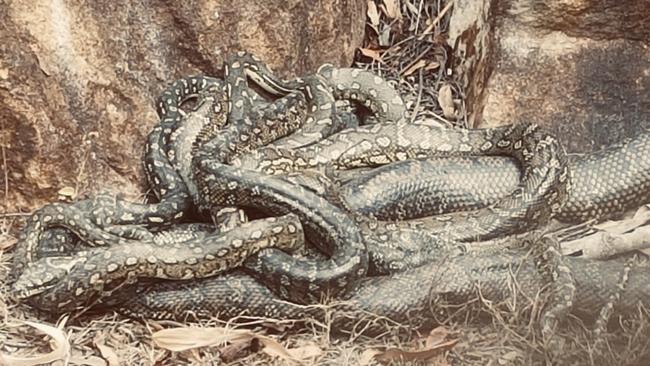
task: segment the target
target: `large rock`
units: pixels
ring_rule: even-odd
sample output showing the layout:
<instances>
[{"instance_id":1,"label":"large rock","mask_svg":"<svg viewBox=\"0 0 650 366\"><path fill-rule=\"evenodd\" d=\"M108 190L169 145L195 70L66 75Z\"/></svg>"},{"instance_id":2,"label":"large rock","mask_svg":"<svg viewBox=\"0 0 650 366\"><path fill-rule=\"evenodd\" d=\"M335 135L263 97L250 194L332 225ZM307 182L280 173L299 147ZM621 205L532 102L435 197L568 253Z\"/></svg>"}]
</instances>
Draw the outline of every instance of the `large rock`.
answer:
<instances>
[{"instance_id":1,"label":"large rock","mask_svg":"<svg viewBox=\"0 0 650 366\"><path fill-rule=\"evenodd\" d=\"M177 2L90 1L86 2L8 0L0 9L0 56L0 145L3 151L2 167L8 178L8 210L30 210L56 198L60 188L71 187L79 194L104 190L123 193L133 198L142 192L144 180L140 163L146 134L157 121L153 102L164 87L178 77L200 73L219 75L224 57L237 50L248 50L258 55L281 75L289 77L315 71L320 64L328 62L337 65L351 65L354 50L362 42L366 0L323 1L315 2L272 0L236 2L221 0L192 0Z\"/></svg>"},{"instance_id":2,"label":"large rock","mask_svg":"<svg viewBox=\"0 0 650 366\"><path fill-rule=\"evenodd\" d=\"M650 17L646 14L650 6L650 0L609 1L591 0L538 1L530 0L460 0L455 3L449 39L461 61L456 68L467 91L471 113L470 119L476 127L497 125L523 120L534 121L547 126L556 132L569 151L591 151L637 133L650 125L650 51L648 43L650 39Z\"/></svg>"}]
</instances>

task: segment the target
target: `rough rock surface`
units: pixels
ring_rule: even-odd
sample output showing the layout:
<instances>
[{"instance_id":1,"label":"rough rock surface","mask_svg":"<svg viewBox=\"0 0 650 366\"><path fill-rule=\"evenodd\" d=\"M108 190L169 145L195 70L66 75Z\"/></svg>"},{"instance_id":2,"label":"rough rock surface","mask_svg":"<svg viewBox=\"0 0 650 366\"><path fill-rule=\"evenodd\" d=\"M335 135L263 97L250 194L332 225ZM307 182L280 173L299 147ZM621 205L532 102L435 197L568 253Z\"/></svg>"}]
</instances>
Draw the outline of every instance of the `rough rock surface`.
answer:
<instances>
[{"instance_id":1,"label":"rough rock surface","mask_svg":"<svg viewBox=\"0 0 650 366\"><path fill-rule=\"evenodd\" d=\"M612 143L650 127L650 44L650 17L645 9L650 9L650 0L603 1L593 0L570 0L541 2L532 0L461 0L456 2L451 21L450 42L459 56L467 56L457 68L470 99L472 125L477 126L492 126L520 120L531 120L548 126L556 132L569 151L590 151Z\"/></svg>"},{"instance_id":2,"label":"rough rock surface","mask_svg":"<svg viewBox=\"0 0 650 366\"><path fill-rule=\"evenodd\" d=\"M261 0L232 3L224 0L194 0L178 2L140 1L96 1L82 2L59 0L4 1L0 9L0 140L3 191L5 211L28 211L56 198L62 187L78 195L104 190L121 193L135 199L145 184L140 163L146 134L157 121L153 102L164 87L178 77L201 73L219 76L224 57L231 52L245 49L257 54L281 75L288 77L313 71L322 63L351 65L354 49L361 44L365 19L366 0L352 0L307 2L292 0Z\"/></svg>"}]
</instances>

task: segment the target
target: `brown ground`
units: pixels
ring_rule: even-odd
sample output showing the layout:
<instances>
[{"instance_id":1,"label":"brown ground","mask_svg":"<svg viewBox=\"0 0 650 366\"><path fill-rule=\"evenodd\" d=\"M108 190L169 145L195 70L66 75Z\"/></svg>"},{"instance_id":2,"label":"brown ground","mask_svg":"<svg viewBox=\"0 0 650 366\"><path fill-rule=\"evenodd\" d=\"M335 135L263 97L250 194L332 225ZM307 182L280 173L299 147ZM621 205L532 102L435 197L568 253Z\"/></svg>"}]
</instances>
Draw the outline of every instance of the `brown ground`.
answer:
<instances>
[{"instance_id":1,"label":"brown ground","mask_svg":"<svg viewBox=\"0 0 650 366\"><path fill-rule=\"evenodd\" d=\"M285 324L257 324L244 334L222 334L232 328L215 321L183 325L200 327L180 336L184 344L214 344L210 346L175 352L167 350L180 342L172 339L165 343L159 330L182 325L167 322L138 322L113 314L69 320L59 327L63 330L49 329L49 336L23 322L30 321L39 324L56 324L58 319L49 319L17 303L9 296L6 286L0 288L0 355L31 357L56 350L64 353L69 346L68 364L107 365L191 364L276 365L294 364L289 359L302 359L302 364L336 365L379 364L370 358L375 355L386 363L424 365L468 364L495 365L566 364L578 365L601 364L621 365L650 364L649 324L646 319L612 328L599 345L595 345L589 330L590 325L573 318L559 330L560 348L544 345L535 326L541 301L525 307L514 298L504 304L489 304L478 299L440 327L422 334L407 332L396 326L386 326L386 333L382 337L372 338L355 335L335 335L327 323L310 323L311 326L288 330ZM437 1L424 2L413 0L402 1L399 12L392 6L396 1L384 0L379 2L376 15L369 9L366 46L358 53L356 66L372 68L397 83L408 101L411 111L417 111L419 118L430 118L443 123L466 125L463 93L447 71L448 53L444 39L448 16ZM0 215L0 284L6 276L11 262L11 247L15 242L24 216L17 214ZM230 341L225 345L216 338L217 333L225 339ZM411 361L399 363L400 356Z\"/></svg>"}]
</instances>

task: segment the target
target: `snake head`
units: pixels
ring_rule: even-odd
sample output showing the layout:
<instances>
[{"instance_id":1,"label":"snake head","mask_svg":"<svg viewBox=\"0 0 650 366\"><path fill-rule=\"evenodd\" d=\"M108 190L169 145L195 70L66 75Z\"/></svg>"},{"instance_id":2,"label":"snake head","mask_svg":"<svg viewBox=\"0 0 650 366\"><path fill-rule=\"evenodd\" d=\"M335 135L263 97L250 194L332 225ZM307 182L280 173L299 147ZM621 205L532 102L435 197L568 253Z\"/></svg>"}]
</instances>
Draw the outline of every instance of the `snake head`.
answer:
<instances>
[{"instance_id":1,"label":"snake head","mask_svg":"<svg viewBox=\"0 0 650 366\"><path fill-rule=\"evenodd\" d=\"M12 285L12 291L17 298L21 300L41 294L61 283L66 277L74 266L79 263L85 261L85 258L79 257L44 257L29 265Z\"/></svg>"}]
</instances>

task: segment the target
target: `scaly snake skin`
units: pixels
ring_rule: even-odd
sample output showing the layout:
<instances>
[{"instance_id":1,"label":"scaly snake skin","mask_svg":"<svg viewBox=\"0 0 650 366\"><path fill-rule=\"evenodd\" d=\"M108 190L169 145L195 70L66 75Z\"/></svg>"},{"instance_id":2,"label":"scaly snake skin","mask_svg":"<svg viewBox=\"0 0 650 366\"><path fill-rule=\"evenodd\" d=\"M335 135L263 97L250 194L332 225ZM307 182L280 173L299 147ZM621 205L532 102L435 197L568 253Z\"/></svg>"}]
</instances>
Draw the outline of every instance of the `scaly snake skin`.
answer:
<instances>
[{"instance_id":1,"label":"scaly snake skin","mask_svg":"<svg viewBox=\"0 0 650 366\"><path fill-rule=\"evenodd\" d=\"M274 302L275 295L297 302L318 300L324 292L334 296L352 296L352 308L375 311L392 318L397 317L402 309L374 307L372 297L382 293L380 288L414 287L409 272L431 275L431 264L399 274L364 280L367 252L377 273L402 271L416 265L431 262L432 258L412 258L408 265L403 258L393 261L384 259L386 251L414 246L422 253L427 245L435 249L430 254L440 256L463 241L481 240L530 229L529 223L541 225L560 209L567 194L568 176L564 154L556 140L536 126L524 124L488 130L452 130L404 122L401 99L392 89L382 89L383 80L366 72L347 69L322 68L317 75L292 82L278 80L259 66L257 60L240 55L230 62L226 74L225 91L217 86L220 82L198 77L188 84L210 85L221 107L212 110L223 117L224 94L228 96L228 121L206 121L193 150L193 168L188 169L187 152L175 166L182 174L173 174L172 197L190 197L186 184L176 184L178 179L190 181L188 172L193 170L199 207L214 212L225 206L252 208L274 215L292 213L299 217L308 239L331 258L320 262L296 258L276 250L265 250L247 260L245 265L274 292L265 296ZM343 210L307 188L295 184L282 175L309 169L355 168L405 161L385 168L385 172L398 171L411 160L435 156L456 157L505 154L515 157L523 168L523 179L514 185L514 192L488 203L488 207L474 212L448 215L428 219L387 224L373 220L353 221L348 211L357 212L350 200L339 199ZM152 271L165 271L158 261L140 269L142 275L126 270L128 258L141 258L136 263L146 262L136 249L134 256L126 257L96 277L87 277L93 267L70 270L74 263L83 263L89 257L84 251L67 261L29 258L33 264L23 275L21 286L32 287L22 295L30 298L39 291L55 300L61 310L71 308L70 289L83 294L92 292L88 278L103 278L115 272L115 279L127 284L137 277L151 277ZM340 128L334 106L335 98L356 100L369 107L379 117L380 123L348 130L329 136ZM177 151L169 148L172 126L167 125L152 139L163 143L148 143L149 172L155 185L168 193L169 180L152 173L162 160L174 161L174 154L162 158L150 152ZM241 70L285 99L270 106L256 103L250 95ZM135 229L133 233L107 230L111 247L92 252L93 259L145 234ZM29 280L34 274L47 273L47 266L69 267L55 281L58 288L43 289L44 282ZM162 102L162 114L176 111L188 94L208 90L204 88L187 88ZM177 315L183 299L162 305L170 291L163 285L156 285L146 306L174 306ZM119 206L123 211L139 215L112 221L117 224L152 222L163 216L141 214L128 206ZM223 285L217 277L183 285L187 288L204 284L216 294ZM206 260L184 252L178 259L190 265ZM215 271L199 267L191 272L194 277L214 275ZM36 215L34 232L45 230L44 215ZM188 205L176 203L172 217L180 218ZM76 229L75 233L83 240L98 244L93 236ZM246 287L254 297L261 296L263 285ZM71 229L78 223L63 218L54 222ZM287 317L293 304L278 308L278 316ZM373 198L359 195L370 208ZM32 252L39 240L31 238ZM514 256L507 265L522 261ZM243 255L237 255L233 263L240 263ZM190 139L196 129L181 138ZM106 221L94 223L105 229ZM581 292L574 295L581 301Z\"/></svg>"},{"instance_id":2,"label":"scaly snake skin","mask_svg":"<svg viewBox=\"0 0 650 366\"><path fill-rule=\"evenodd\" d=\"M114 245L107 248L97 248L75 252L69 256L42 257L29 268L30 276L21 276L13 285L18 299L28 299L30 303L55 305L58 311L72 311L80 304L88 304L117 288L133 283L140 278L151 278L181 280L208 277L241 265L250 255L271 247L289 251L298 249L303 243L302 226L295 215L290 214L283 216L251 221L224 232L208 232L198 236L175 233L171 233L172 241L164 237L171 234L163 232L151 241L132 242L125 245ZM75 284L73 296L70 296L69 284ZM67 277L67 281L60 280Z\"/></svg>"},{"instance_id":3,"label":"scaly snake skin","mask_svg":"<svg viewBox=\"0 0 650 366\"><path fill-rule=\"evenodd\" d=\"M486 210L461 216L448 216L417 230L430 230L439 237L427 236L427 240L451 242L455 240L486 239L502 234L519 231L530 222L544 222L560 205L566 194L568 179L563 152L556 140L533 125L519 125L480 131L432 129L428 126L407 124L403 119L396 121L383 121L369 127L343 131L323 140L305 147L311 153L289 158L282 156L268 162L277 169L278 163L306 164L305 168L316 168L321 156L335 159L335 167L352 167L361 164L375 164L437 154L446 155L510 154L520 160L525 170L523 182L514 193ZM201 205L205 207L231 205L249 209L253 208L268 214L294 212L301 218L307 236L315 246L331 258L325 262L299 261L279 251L273 259L267 252L257 256L256 273L265 273L264 283L285 298L297 302L318 300L319 294L326 293L336 297L350 292L366 271L366 247L358 228L346 213L311 191L280 178L252 169L244 169L227 164L228 156L220 156L219 151L226 151L231 139L217 133L195 153L193 163L195 181L198 187ZM333 116L334 100L322 83L305 84L305 94L314 99L310 111L324 115L313 119L317 125ZM379 270L388 271L405 267L383 259L379 251L371 251L378 262L390 267ZM373 242L395 242L396 229L389 235L377 235ZM249 135L253 125L242 123L236 127L240 134ZM375 99L387 100L386 94L396 94L390 89L375 91ZM382 107L370 109L388 112L390 106L384 101L368 104ZM352 82L351 89L360 90L370 87ZM281 281L275 281L268 275L277 273ZM282 150L276 146L263 149L265 155L272 149ZM373 78L373 85L381 85L381 79ZM335 90L344 90L345 86L336 83ZM358 92L356 97L374 94ZM399 246L406 240L400 235ZM275 270L268 265L278 263ZM435 247L440 244L422 243ZM339 75L334 70L329 75ZM449 232L455 228L453 237ZM288 151L303 151L299 148Z\"/></svg>"},{"instance_id":4,"label":"scaly snake skin","mask_svg":"<svg viewBox=\"0 0 650 366\"><path fill-rule=\"evenodd\" d=\"M513 160L505 157L486 157L482 158L444 158L410 160L379 168L367 173L357 174L338 190L339 200L345 203L350 210L382 220L396 220L435 215L449 212L472 210L492 204L515 189L520 180L521 171ZM644 158L650 155L650 133L644 133L634 138L628 139L600 151L585 155L569 155L569 167L573 187L564 206L560 209L555 218L565 222L579 223L593 218L603 219L630 209L650 200L650 159Z\"/></svg>"},{"instance_id":5,"label":"scaly snake skin","mask_svg":"<svg viewBox=\"0 0 650 366\"><path fill-rule=\"evenodd\" d=\"M200 77L181 79L173 84L162 94L157 106L161 121L148 136L145 148L144 166L148 179L160 201L158 204L138 204L102 195L92 199L77 202L65 208L61 205L46 206L35 213L21 235L21 239L15 249L14 262L9 278L14 281L26 267L38 258L35 254L38 250L39 242L38 232L46 227L63 226L75 232L89 244L95 246L103 246L110 242L116 244L125 244L131 239L140 240L151 239L151 235L143 226L155 226L174 223L181 220L193 203L182 178L170 163L163 148L167 143L173 127L182 117L180 106L183 101L202 90L213 88L220 83L217 79Z\"/></svg>"},{"instance_id":6,"label":"scaly snake skin","mask_svg":"<svg viewBox=\"0 0 650 366\"><path fill-rule=\"evenodd\" d=\"M224 145L221 149L212 151L220 151L226 154L221 156L222 159L227 161L229 155L236 151L237 143L248 141L250 146L255 139L251 138L255 136L259 138L274 139L278 138L282 130L280 124L276 125L272 123L275 119L270 116L274 113L280 118L282 122L295 123L295 121L300 122L301 118L295 117L291 118L291 108L287 108L285 103L279 101L272 106L275 108L267 108L254 119L262 122L257 124L249 123L245 116L237 114L238 110L238 104L229 102L229 106L233 113L229 119L230 125L219 135L226 138ZM178 105L180 100L186 97L190 92L195 93L208 87L213 87L219 83L211 79L201 78L191 78L188 80L182 80L172 86L169 91L164 93L160 105L161 114L168 113L178 113ZM295 276L291 273L287 274L287 266L285 262L286 256L283 258L281 253L274 254L268 251L261 259L259 264L261 275L270 279L277 278L276 282L285 282L288 275ZM147 160L147 167L149 172L154 172L156 168L163 171L164 174L159 174L152 179L155 186L164 194L174 190L181 191L185 197L186 193L182 190L183 186L176 181L169 185L170 177L176 180L177 176L168 168L168 164L155 160L151 161ZM341 263L334 262L331 264L344 273L354 271L356 276L360 276L364 273L363 269L365 260L357 255L347 255L351 257L352 268L347 268ZM38 231L40 227L46 228L43 224L35 227L29 228L25 232L31 232L30 236L26 239L27 245L21 246L28 249L29 254L35 251L38 244L38 238L33 231ZM162 126L159 126L153 131L164 132L167 137L171 131L171 126L164 124L170 119L163 119ZM147 156L151 156L152 151L161 152L161 145L158 143L150 143L148 146ZM233 72L230 72L226 78L231 82L226 86L237 85L240 80ZM317 268L312 266L306 268L304 277L309 276L305 281L312 281L313 274ZM75 219L71 218L58 223L62 225L74 226L78 225L75 220L80 220L79 216ZM85 240L92 239L92 237L88 237L88 231L75 232ZM222 128L223 123L211 123L210 128L215 132L215 127ZM238 89L230 87L227 92L232 95ZM301 99L294 96L291 100L297 101L293 103L300 103ZM361 271L354 268L355 264L361 264ZM230 69L233 70L233 66L240 61L233 61ZM353 245L345 252L349 254L350 250L355 250ZM215 108L215 112L221 112L224 108ZM307 89L308 94L312 95L317 90L312 90L311 92ZM309 88L313 84L305 83L305 88ZM174 155L169 155L169 160L174 161ZM121 238L116 244L125 244ZM245 131L244 128L252 127L252 131ZM312 293L319 289L307 289ZM245 140L239 136L246 136L250 139ZM16 265L17 271L20 271L21 266ZM317 108L311 107L312 111L323 108ZM33 262L33 256L29 255L29 259ZM301 117L299 109L297 117ZM313 121L318 124L321 120ZM242 132L247 132L247 135L243 135ZM93 242L93 244L102 244L102 242L98 243ZM178 123L178 118L173 121ZM238 142L233 145L232 141ZM278 111L283 112L282 116ZM37 281L32 281L32 283L37 283ZM312 299L316 296L312 294ZM166 144L168 141L162 141Z\"/></svg>"},{"instance_id":7,"label":"scaly snake skin","mask_svg":"<svg viewBox=\"0 0 650 366\"><path fill-rule=\"evenodd\" d=\"M332 329L362 331L371 334L383 328L373 329L366 322L369 314L374 314L370 319L383 317L416 329L430 324L438 316L443 304L460 305L476 299L479 292L481 297L496 304L517 297L519 305L524 306L548 286L549 279L540 275L533 259L524 253L505 251L497 254L456 256L390 276L372 277L363 280L351 298L330 308L302 306L283 301L252 277L237 272L196 281L143 284L133 291L139 295L120 305L117 311L137 318L158 319L183 319L185 315L208 318L215 317L226 320L241 316L280 319L303 319L307 316L320 321L333 314L339 316L333 320ZM650 272L645 267L631 270L626 287L620 290L620 276L624 269L622 261L598 261L567 257L564 261L574 278L576 293L572 299L571 312L592 319L597 317L601 308L609 302L612 295L618 294L621 298L614 305L614 315L629 315L638 313L638 306L650 304ZM332 309L342 310L332 314Z\"/></svg>"}]
</instances>

